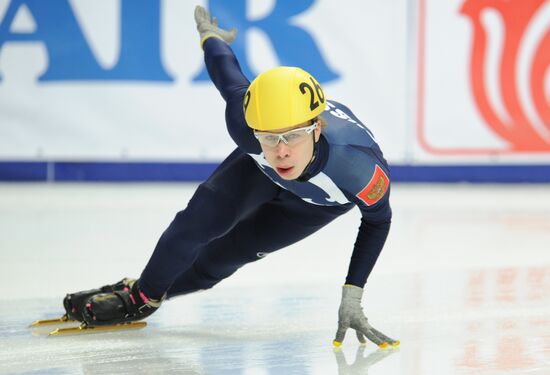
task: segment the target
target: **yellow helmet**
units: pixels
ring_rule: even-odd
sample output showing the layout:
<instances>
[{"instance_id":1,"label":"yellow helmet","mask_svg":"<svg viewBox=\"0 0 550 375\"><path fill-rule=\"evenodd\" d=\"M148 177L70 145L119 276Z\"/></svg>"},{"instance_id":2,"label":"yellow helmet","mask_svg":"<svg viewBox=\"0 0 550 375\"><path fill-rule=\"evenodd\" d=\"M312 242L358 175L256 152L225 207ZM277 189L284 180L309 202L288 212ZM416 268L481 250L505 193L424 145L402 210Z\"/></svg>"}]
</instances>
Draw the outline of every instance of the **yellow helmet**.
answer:
<instances>
[{"instance_id":1,"label":"yellow helmet","mask_svg":"<svg viewBox=\"0 0 550 375\"><path fill-rule=\"evenodd\" d=\"M261 131L272 131L289 127L303 123L314 118L323 112L326 107L326 101L323 90L317 81L308 73L300 68L283 66L267 70L256 77L247 90L244 100L244 111L246 121L249 127Z\"/></svg>"}]
</instances>

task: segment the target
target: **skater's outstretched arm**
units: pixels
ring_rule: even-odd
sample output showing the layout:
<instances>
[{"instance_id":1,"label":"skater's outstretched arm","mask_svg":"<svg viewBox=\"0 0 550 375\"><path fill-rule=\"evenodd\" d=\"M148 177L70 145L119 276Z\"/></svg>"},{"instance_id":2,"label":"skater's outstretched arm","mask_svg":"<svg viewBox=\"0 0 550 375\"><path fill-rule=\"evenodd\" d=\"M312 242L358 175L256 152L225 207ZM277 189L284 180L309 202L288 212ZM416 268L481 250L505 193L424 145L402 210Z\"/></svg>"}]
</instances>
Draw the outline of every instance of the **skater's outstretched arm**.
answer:
<instances>
[{"instance_id":1,"label":"skater's outstretched arm","mask_svg":"<svg viewBox=\"0 0 550 375\"><path fill-rule=\"evenodd\" d=\"M367 339L382 347L386 347L390 345L396 346L400 343L383 334L372 327L362 310L361 303L363 288L369 275L373 268L386 240L390 229L392 214L389 200L390 190L390 175L388 166L379 148L375 145L368 147L355 145L348 147L333 147L332 152L342 164L341 173L335 176L335 180L347 196L349 200L357 205L361 212L361 222L350 261L346 282L342 290L342 297L339 313L338 329L334 342L334 346L340 346L348 329L355 330L358 340L363 343Z\"/></svg>"},{"instance_id":2,"label":"skater's outstretched arm","mask_svg":"<svg viewBox=\"0 0 550 375\"><path fill-rule=\"evenodd\" d=\"M214 84L226 101L230 101L236 96L241 97L241 102L245 92L250 83L241 71L237 60L229 45L235 40L237 31L234 27L230 32L218 27L216 18L211 18L207 10L201 6L197 6L195 10L195 19L199 33L201 46L205 53L204 57L208 72Z\"/></svg>"},{"instance_id":3,"label":"skater's outstretched arm","mask_svg":"<svg viewBox=\"0 0 550 375\"><path fill-rule=\"evenodd\" d=\"M251 130L246 123L243 110L243 103L245 94L250 83L241 70L237 59L229 45L235 40L237 31L234 27L230 32L218 27L216 18L211 18L207 10L198 5L195 10L195 19L200 36L201 46L204 51L204 57L207 70L212 81L226 102L226 124L230 135L237 145L246 152L259 153L260 147Z\"/></svg>"}]
</instances>

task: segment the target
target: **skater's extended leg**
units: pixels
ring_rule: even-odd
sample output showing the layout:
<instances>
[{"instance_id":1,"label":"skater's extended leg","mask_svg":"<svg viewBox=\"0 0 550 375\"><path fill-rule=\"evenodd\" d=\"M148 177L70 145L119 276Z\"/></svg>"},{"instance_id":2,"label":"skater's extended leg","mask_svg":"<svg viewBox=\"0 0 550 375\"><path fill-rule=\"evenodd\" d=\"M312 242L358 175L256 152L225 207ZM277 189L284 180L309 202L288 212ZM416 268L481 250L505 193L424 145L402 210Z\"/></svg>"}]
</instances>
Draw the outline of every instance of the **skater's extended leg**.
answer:
<instances>
[{"instance_id":1,"label":"skater's extended leg","mask_svg":"<svg viewBox=\"0 0 550 375\"><path fill-rule=\"evenodd\" d=\"M261 205L273 199L278 193L280 188L269 180L259 169L248 155L236 151L223 163L205 183L201 184L190 201L186 209L178 213L173 221L161 237L151 257L140 278L140 286L144 293L152 298L159 298L164 294L179 275L191 266L201 249L211 242L227 233L241 220Z\"/></svg>"},{"instance_id":2,"label":"skater's extended leg","mask_svg":"<svg viewBox=\"0 0 550 375\"><path fill-rule=\"evenodd\" d=\"M263 205L236 226L225 236L214 241L201 251L192 266L177 279L167 293L168 298L210 288L233 273L245 264L261 259L267 254L288 246L308 236L327 224L335 218L350 209L349 208L321 206L309 204L283 190L277 200Z\"/></svg>"},{"instance_id":3,"label":"skater's extended leg","mask_svg":"<svg viewBox=\"0 0 550 375\"><path fill-rule=\"evenodd\" d=\"M237 149L222 164L205 183L201 184L185 209L179 213L161 237L152 256L138 281L122 291L116 291L112 293L95 295L87 301L83 320L90 325L102 325L139 320L149 315L157 309L170 286L179 275L191 266L201 249L216 239L225 235L241 220L263 204L274 199L281 188L272 183L258 168L250 157Z\"/></svg>"}]
</instances>

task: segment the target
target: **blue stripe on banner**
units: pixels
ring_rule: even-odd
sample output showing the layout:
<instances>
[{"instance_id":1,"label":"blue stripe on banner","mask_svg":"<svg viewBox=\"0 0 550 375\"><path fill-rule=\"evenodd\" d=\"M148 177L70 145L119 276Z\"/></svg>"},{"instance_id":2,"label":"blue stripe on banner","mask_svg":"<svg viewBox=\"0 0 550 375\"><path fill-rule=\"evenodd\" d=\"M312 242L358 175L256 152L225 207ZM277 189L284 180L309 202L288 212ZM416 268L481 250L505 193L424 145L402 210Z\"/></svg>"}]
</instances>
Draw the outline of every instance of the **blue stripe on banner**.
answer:
<instances>
[{"instance_id":1,"label":"blue stripe on banner","mask_svg":"<svg viewBox=\"0 0 550 375\"><path fill-rule=\"evenodd\" d=\"M48 178L47 172L48 172L48 162L16 162L0 162L0 181L46 181Z\"/></svg>"},{"instance_id":2,"label":"blue stripe on banner","mask_svg":"<svg viewBox=\"0 0 550 375\"><path fill-rule=\"evenodd\" d=\"M7 181L11 182L24 181L88 182L197 182L204 181L214 170L219 163L171 163L149 162L23 162L0 162L0 181ZM454 165L450 166L402 165L391 165L391 178L393 182L444 183L466 182L477 183L550 183L550 165Z\"/></svg>"},{"instance_id":3,"label":"blue stripe on banner","mask_svg":"<svg viewBox=\"0 0 550 375\"><path fill-rule=\"evenodd\" d=\"M206 180L219 164L216 163L144 163L90 162L57 162L54 168L55 181L72 181L95 182L103 181L108 182L160 182L183 181L202 181Z\"/></svg>"}]
</instances>

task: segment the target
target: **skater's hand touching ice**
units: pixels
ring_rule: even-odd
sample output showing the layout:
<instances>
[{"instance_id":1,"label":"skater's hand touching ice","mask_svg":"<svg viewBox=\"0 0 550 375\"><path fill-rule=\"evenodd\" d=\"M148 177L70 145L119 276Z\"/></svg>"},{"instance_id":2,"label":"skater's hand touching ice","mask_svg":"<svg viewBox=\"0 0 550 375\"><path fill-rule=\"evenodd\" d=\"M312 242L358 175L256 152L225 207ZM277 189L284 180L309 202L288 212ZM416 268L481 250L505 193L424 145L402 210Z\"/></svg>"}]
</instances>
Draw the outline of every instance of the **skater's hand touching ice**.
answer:
<instances>
[{"instance_id":1,"label":"skater's hand touching ice","mask_svg":"<svg viewBox=\"0 0 550 375\"><path fill-rule=\"evenodd\" d=\"M218 26L217 18L211 18L210 14L204 7L200 6L196 6L194 15L197 26L200 36L201 47L207 39L211 37L215 37L220 39L229 44L235 40L237 32L237 28L233 28L228 31L223 29Z\"/></svg>"},{"instance_id":2,"label":"skater's hand touching ice","mask_svg":"<svg viewBox=\"0 0 550 375\"><path fill-rule=\"evenodd\" d=\"M333 342L334 346L339 347L343 341L347 330L350 328L355 330L358 339L362 344L366 343L365 337L377 345L382 348L399 345L399 341L390 338L372 327L368 322L368 320L364 314L361 305L361 300L364 289L351 285L343 285L341 304L339 310L339 318L337 334Z\"/></svg>"}]
</instances>

